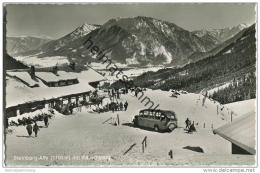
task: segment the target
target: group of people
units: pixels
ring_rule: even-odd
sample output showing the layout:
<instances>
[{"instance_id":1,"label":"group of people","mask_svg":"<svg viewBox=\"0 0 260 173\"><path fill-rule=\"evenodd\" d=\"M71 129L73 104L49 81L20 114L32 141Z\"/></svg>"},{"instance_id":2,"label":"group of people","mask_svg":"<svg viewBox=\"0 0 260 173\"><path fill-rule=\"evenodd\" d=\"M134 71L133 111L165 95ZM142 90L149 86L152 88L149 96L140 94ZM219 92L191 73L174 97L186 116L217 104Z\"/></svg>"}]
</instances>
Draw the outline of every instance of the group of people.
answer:
<instances>
[{"instance_id":1,"label":"group of people","mask_svg":"<svg viewBox=\"0 0 260 173\"><path fill-rule=\"evenodd\" d=\"M128 107L128 102L126 101L125 103L121 102L113 102L109 104L108 105L108 109L114 111L112 112L117 111L126 111Z\"/></svg>"},{"instance_id":2,"label":"group of people","mask_svg":"<svg viewBox=\"0 0 260 173\"><path fill-rule=\"evenodd\" d=\"M30 137L31 137L33 131L35 135L36 138L37 136L37 135L40 129L36 121L35 122L33 126L32 127L32 123L28 123L26 127L27 132ZM49 118L46 114L43 118L43 120L46 128L47 126L48 128L49 123L48 120Z\"/></svg>"},{"instance_id":3,"label":"group of people","mask_svg":"<svg viewBox=\"0 0 260 173\"><path fill-rule=\"evenodd\" d=\"M40 130L38 124L37 126L37 122L35 122L35 124L33 126L30 124L27 125L26 128L28 134L31 138L32 132L32 130L35 134L35 136L36 138L39 130Z\"/></svg>"},{"instance_id":4,"label":"group of people","mask_svg":"<svg viewBox=\"0 0 260 173\"><path fill-rule=\"evenodd\" d=\"M191 133L195 131L196 131L195 125L194 124L194 120L192 124L191 121L187 118L185 121L187 131L189 132L187 133Z\"/></svg>"},{"instance_id":5,"label":"group of people","mask_svg":"<svg viewBox=\"0 0 260 173\"><path fill-rule=\"evenodd\" d=\"M108 89L108 94L110 98L115 99L120 99L120 97L121 93L120 93L119 89L111 88L113 89Z\"/></svg>"}]
</instances>

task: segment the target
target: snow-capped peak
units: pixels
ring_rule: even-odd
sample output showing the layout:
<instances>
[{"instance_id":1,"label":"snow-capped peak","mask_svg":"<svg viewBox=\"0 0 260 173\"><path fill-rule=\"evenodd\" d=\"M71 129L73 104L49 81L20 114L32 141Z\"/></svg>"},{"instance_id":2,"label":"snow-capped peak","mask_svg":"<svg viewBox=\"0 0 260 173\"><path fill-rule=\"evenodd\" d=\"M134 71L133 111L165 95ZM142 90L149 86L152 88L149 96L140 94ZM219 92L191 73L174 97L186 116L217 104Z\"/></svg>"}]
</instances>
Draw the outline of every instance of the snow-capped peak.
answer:
<instances>
[{"instance_id":1,"label":"snow-capped peak","mask_svg":"<svg viewBox=\"0 0 260 173\"><path fill-rule=\"evenodd\" d=\"M249 27L247 24L243 23L238 25L239 29L241 29L241 30L246 28Z\"/></svg>"},{"instance_id":2,"label":"snow-capped peak","mask_svg":"<svg viewBox=\"0 0 260 173\"><path fill-rule=\"evenodd\" d=\"M88 32L89 32L97 28L96 26L85 23L80 27L83 31Z\"/></svg>"}]
</instances>

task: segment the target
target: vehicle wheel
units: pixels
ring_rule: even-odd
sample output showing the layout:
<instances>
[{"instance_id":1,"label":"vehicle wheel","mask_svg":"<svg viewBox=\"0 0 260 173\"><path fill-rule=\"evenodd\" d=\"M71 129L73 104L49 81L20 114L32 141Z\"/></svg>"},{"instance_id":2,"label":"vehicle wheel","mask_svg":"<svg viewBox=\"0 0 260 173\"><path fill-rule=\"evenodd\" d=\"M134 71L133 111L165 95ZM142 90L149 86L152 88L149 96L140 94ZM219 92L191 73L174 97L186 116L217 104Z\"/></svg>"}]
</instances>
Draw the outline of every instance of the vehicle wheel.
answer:
<instances>
[{"instance_id":1,"label":"vehicle wheel","mask_svg":"<svg viewBox=\"0 0 260 173\"><path fill-rule=\"evenodd\" d=\"M175 124L171 123L172 124L169 124L168 128L170 132L174 130L177 126Z\"/></svg>"},{"instance_id":2,"label":"vehicle wheel","mask_svg":"<svg viewBox=\"0 0 260 173\"><path fill-rule=\"evenodd\" d=\"M159 132L159 128L158 125L155 125L154 127L154 131Z\"/></svg>"}]
</instances>

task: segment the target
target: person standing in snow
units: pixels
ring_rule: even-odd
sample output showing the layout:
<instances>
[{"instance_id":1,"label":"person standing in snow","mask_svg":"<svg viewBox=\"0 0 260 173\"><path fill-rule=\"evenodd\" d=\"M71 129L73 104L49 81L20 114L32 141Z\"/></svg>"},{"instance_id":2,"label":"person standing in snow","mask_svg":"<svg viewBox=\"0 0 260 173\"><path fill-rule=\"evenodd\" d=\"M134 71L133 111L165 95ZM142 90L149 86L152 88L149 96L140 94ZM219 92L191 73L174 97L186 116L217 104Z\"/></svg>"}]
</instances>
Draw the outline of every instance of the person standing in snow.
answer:
<instances>
[{"instance_id":1,"label":"person standing in snow","mask_svg":"<svg viewBox=\"0 0 260 173\"><path fill-rule=\"evenodd\" d=\"M191 123L189 119L188 118L185 120L186 128L187 129L189 129L189 127Z\"/></svg>"},{"instance_id":2,"label":"person standing in snow","mask_svg":"<svg viewBox=\"0 0 260 173\"><path fill-rule=\"evenodd\" d=\"M30 137L32 133L32 125L30 124L29 123L26 127L27 132Z\"/></svg>"},{"instance_id":3,"label":"person standing in snow","mask_svg":"<svg viewBox=\"0 0 260 173\"><path fill-rule=\"evenodd\" d=\"M128 106L128 102L126 101L124 105L125 111L126 111Z\"/></svg>"},{"instance_id":4,"label":"person standing in snow","mask_svg":"<svg viewBox=\"0 0 260 173\"><path fill-rule=\"evenodd\" d=\"M48 127L48 115L45 115L44 117L44 121L45 127Z\"/></svg>"},{"instance_id":5,"label":"person standing in snow","mask_svg":"<svg viewBox=\"0 0 260 173\"><path fill-rule=\"evenodd\" d=\"M36 138L39 130L39 127L35 121L34 127L33 125L33 130L35 134L35 136Z\"/></svg>"},{"instance_id":6,"label":"person standing in snow","mask_svg":"<svg viewBox=\"0 0 260 173\"><path fill-rule=\"evenodd\" d=\"M72 115L73 113L73 107L74 107L72 103L69 105L69 110Z\"/></svg>"},{"instance_id":7,"label":"person standing in snow","mask_svg":"<svg viewBox=\"0 0 260 173\"><path fill-rule=\"evenodd\" d=\"M124 107L122 102L120 102L120 111L123 111L123 107Z\"/></svg>"},{"instance_id":8,"label":"person standing in snow","mask_svg":"<svg viewBox=\"0 0 260 173\"><path fill-rule=\"evenodd\" d=\"M137 88L135 90L135 97L139 96L138 95L138 91L139 92Z\"/></svg>"},{"instance_id":9,"label":"person standing in snow","mask_svg":"<svg viewBox=\"0 0 260 173\"><path fill-rule=\"evenodd\" d=\"M120 99L120 94L118 89L117 92L117 99Z\"/></svg>"}]
</instances>

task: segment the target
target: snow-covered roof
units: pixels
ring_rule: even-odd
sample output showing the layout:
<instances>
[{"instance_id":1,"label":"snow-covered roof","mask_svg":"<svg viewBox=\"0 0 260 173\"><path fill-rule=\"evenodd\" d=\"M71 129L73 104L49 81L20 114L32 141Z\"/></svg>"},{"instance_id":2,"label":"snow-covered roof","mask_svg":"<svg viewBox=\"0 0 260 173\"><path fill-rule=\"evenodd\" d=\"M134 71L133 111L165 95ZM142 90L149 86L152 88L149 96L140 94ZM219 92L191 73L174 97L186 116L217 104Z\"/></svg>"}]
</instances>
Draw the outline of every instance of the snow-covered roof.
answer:
<instances>
[{"instance_id":1,"label":"snow-covered roof","mask_svg":"<svg viewBox=\"0 0 260 173\"><path fill-rule=\"evenodd\" d=\"M256 154L256 148L255 150L256 144L255 132L256 130L256 116L255 112L250 112L236 119L231 123L225 125L213 131L217 134L229 141L242 148L252 154Z\"/></svg>"},{"instance_id":2,"label":"snow-covered roof","mask_svg":"<svg viewBox=\"0 0 260 173\"><path fill-rule=\"evenodd\" d=\"M77 75L74 73L62 71L58 71L57 75L53 74L55 73L49 72L35 72L35 75L42 80L46 81L47 82L57 82L63 80L70 80L77 79Z\"/></svg>"},{"instance_id":3,"label":"snow-covered roof","mask_svg":"<svg viewBox=\"0 0 260 173\"><path fill-rule=\"evenodd\" d=\"M8 75L12 77L15 77L24 82L30 86L34 86L38 83L34 80L33 80L28 72L7 72L7 76Z\"/></svg>"},{"instance_id":4,"label":"snow-covered roof","mask_svg":"<svg viewBox=\"0 0 260 173\"><path fill-rule=\"evenodd\" d=\"M6 106L7 108L21 104L27 103L44 100L47 100L75 94L78 94L95 90L94 88L89 85L85 83L80 83L72 85L60 87L41 87L31 88L24 86L17 86L14 79L9 79L7 84L6 91Z\"/></svg>"},{"instance_id":5,"label":"snow-covered roof","mask_svg":"<svg viewBox=\"0 0 260 173\"><path fill-rule=\"evenodd\" d=\"M89 69L85 71L81 71L78 75L78 79L83 82L89 82L87 83L101 81L105 80L105 77L100 74L94 70L90 68Z\"/></svg>"}]
</instances>

